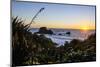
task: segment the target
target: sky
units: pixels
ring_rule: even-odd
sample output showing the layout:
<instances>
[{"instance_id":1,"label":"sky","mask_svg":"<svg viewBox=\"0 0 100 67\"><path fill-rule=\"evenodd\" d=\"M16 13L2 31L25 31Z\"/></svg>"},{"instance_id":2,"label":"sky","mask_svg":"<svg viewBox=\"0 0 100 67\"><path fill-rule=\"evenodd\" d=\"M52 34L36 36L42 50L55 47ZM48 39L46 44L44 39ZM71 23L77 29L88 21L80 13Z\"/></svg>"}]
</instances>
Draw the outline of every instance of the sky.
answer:
<instances>
[{"instance_id":1,"label":"sky","mask_svg":"<svg viewBox=\"0 0 100 67\"><path fill-rule=\"evenodd\" d=\"M48 28L57 28L72 29L95 29L95 6L91 5L93 6L79 5L63 4L46 3L42 3L30 2L19 2L13 1L12 4L12 16L19 16L19 18L23 18L21 19L25 20L25 24L26 24L30 23L33 17L41 8L45 8L42 12L38 14L38 15L34 20L34 21L31 26L33 28L47 27Z\"/></svg>"}]
</instances>

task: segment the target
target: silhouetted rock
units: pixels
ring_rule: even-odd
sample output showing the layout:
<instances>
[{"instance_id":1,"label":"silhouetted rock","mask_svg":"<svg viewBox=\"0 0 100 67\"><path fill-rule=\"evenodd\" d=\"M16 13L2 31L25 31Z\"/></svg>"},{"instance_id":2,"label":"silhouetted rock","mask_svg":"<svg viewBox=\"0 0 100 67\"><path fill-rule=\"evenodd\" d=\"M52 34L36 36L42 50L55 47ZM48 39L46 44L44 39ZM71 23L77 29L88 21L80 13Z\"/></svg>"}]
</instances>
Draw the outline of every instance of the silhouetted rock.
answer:
<instances>
[{"instance_id":1,"label":"silhouetted rock","mask_svg":"<svg viewBox=\"0 0 100 67\"><path fill-rule=\"evenodd\" d=\"M66 35L67 33L70 37L71 32L66 32Z\"/></svg>"},{"instance_id":2,"label":"silhouetted rock","mask_svg":"<svg viewBox=\"0 0 100 67\"><path fill-rule=\"evenodd\" d=\"M37 33L44 34L53 34L53 31L51 30L49 30L45 27L41 27Z\"/></svg>"},{"instance_id":3,"label":"silhouetted rock","mask_svg":"<svg viewBox=\"0 0 100 67\"><path fill-rule=\"evenodd\" d=\"M62 35L60 32L58 35Z\"/></svg>"},{"instance_id":4,"label":"silhouetted rock","mask_svg":"<svg viewBox=\"0 0 100 67\"><path fill-rule=\"evenodd\" d=\"M50 34L53 34L53 31L52 30L48 30L49 35Z\"/></svg>"},{"instance_id":5,"label":"silhouetted rock","mask_svg":"<svg viewBox=\"0 0 100 67\"><path fill-rule=\"evenodd\" d=\"M39 33L45 33L46 35L47 31L47 28L46 27L42 27L39 29Z\"/></svg>"}]
</instances>

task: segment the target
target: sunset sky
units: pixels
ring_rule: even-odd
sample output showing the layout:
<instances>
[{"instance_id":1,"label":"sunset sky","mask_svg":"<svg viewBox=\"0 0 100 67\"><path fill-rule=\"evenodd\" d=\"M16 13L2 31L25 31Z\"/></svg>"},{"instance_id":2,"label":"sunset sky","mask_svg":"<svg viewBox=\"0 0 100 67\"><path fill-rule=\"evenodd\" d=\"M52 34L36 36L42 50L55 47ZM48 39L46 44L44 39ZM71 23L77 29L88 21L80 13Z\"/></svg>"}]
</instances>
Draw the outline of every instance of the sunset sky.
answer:
<instances>
[{"instance_id":1,"label":"sunset sky","mask_svg":"<svg viewBox=\"0 0 100 67\"><path fill-rule=\"evenodd\" d=\"M34 15L39 11L39 9L44 7L45 8L37 17L34 21L36 22L32 24L31 27L36 28L42 27L55 28L63 28L68 29L66 28L77 29L95 29L95 6L88 6L76 5L60 4L52 4L48 3L50 4L46 3L48 4L44 3L40 3L28 2L14 2L13 0L12 5L12 16L19 16L19 18L21 18L26 21L25 22L27 25L31 20Z\"/></svg>"}]
</instances>

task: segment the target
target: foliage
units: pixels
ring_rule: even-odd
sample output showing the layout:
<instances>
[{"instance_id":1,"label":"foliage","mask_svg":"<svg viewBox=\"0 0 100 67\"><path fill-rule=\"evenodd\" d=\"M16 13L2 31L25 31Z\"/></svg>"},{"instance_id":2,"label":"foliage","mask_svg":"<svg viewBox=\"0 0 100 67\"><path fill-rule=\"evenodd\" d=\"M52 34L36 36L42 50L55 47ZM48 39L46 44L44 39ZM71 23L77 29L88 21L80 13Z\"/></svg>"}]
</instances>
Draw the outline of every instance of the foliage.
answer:
<instances>
[{"instance_id":1,"label":"foliage","mask_svg":"<svg viewBox=\"0 0 100 67\"><path fill-rule=\"evenodd\" d=\"M17 17L13 17L12 20L12 65L15 66L31 65L36 64L46 64L59 63L63 63L67 62L68 63L77 62L94 61L96 60L96 34L94 34L88 37L86 40L82 41L75 39L73 39L69 44L66 40L66 43L62 46L57 47L57 44L52 42L52 40L48 38L45 37L44 34L38 34L36 33L32 34L29 30L29 29L28 25L25 25L23 21ZM45 27L45 29L43 27L42 32L43 30L47 30Z\"/></svg>"}]
</instances>

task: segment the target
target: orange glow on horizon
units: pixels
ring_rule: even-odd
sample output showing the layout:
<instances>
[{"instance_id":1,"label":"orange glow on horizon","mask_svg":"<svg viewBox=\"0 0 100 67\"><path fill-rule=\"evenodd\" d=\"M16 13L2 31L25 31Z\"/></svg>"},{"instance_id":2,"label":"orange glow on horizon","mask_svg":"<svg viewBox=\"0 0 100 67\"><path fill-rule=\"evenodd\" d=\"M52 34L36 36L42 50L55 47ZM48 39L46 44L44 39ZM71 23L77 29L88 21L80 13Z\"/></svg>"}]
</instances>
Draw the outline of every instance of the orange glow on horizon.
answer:
<instances>
[{"instance_id":1,"label":"orange glow on horizon","mask_svg":"<svg viewBox=\"0 0 100 67\"><path fill-rule=\"evenodd\" d=\"M93 24L90 25L88 21L88 23L82 23L82 22L75 24L68 24L60 23L60 22L56 24L57 23L49 23L51 22L45 23L45 24L41 22L42 23L36 23L31 25L31 28L38 28L43 27L52 28L56 28L60 29L58 28L65 29L74 29L87 30L95 30L95 25Z\"/></svg>"},{"instance_id":2,"label":"orange glow on horizon","mask_svg":"<svg viewBox=\"0 0 100 67\"><path fill-rule=\"evenodd\" d=\"M83 26L82 25L81 30L87 31L88 30L90 30L88 26Z\"/></svg>"}]
</instances>

